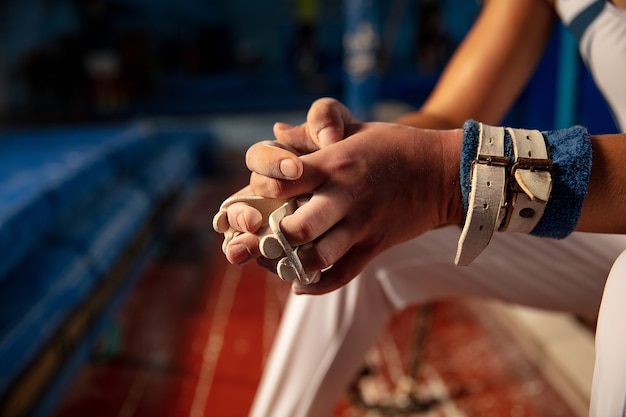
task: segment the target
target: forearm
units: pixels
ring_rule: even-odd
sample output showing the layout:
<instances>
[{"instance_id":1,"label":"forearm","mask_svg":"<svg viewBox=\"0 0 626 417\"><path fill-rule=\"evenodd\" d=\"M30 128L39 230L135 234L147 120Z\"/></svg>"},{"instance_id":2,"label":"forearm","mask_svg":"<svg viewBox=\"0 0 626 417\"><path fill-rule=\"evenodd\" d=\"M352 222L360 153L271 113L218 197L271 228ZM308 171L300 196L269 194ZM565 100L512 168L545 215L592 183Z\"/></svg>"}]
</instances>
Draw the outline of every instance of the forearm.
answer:
<instances>
[{"instance_id":1,"label":"forearm","mask_svg":"<svg viewBox=\"0 0 626 417\"><path fill-rule=\"evenodd\" d=\"M394 122L400 124L426 129L432 129L443 130L459 128L463 125L456 122L452 119L448 119L444 116L439 116L432 114L430 114L423 110L419 110L404 115L396 119Z\"/></svg>"},{"instance_id":2,"label":"forearm","mask_svg":"<svg viewBox=\"0 0 626 417\"><path fill-rule=\"evenodd\" d=\"M591 138L593 153L593 161L590 180L587 193L583 205L580 219L577 225L577 231L608 233L626 233L626 134L594 136Z\"/></svg>"}]
</instances>

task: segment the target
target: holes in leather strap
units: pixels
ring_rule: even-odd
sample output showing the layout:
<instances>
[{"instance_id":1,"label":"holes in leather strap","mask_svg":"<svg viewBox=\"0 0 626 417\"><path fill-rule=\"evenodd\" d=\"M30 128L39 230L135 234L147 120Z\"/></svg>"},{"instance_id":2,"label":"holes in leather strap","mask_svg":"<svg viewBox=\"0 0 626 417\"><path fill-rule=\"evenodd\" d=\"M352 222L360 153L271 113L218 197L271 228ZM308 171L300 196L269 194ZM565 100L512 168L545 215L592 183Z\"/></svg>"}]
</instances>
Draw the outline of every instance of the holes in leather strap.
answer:
<instances>
[{"instance_id":1,"label":"holes in leather strap","mask_svg":"<svg viewBox=\"0 0 626 417\"><path fill-rule=\"evenodd\" d=\"M531 218L535 216L535 214L536 214L534 209L528 207L520 210L519 215L520 217L525 218Z\"/></svg>"}]
</instances>

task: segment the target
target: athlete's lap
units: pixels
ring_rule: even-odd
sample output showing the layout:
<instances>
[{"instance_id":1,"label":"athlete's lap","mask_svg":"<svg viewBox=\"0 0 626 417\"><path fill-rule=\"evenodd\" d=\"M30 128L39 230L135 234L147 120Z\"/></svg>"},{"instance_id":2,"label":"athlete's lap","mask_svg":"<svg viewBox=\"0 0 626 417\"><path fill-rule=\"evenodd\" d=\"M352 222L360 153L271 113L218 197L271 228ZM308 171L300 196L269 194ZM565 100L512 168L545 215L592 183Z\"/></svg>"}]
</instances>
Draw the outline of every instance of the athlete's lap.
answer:
<instances>
[{"instance_id":1,"label":"athlete's lap","mask_svg":"<svg viewBox=\"0 0 626 417\"><path fill-rule=\"evenodd\" d=\"M541 239L527 235L499 233L494 236L489 246L469 267L456 267L453 262L459 231L455 226L435 230L408 242L394 247L375 258L356 280L355 285L378 291L382 288L395 308L400 309L412 304L453 297L480 297L495 298L537 307L569 311L592 316L596 314L607 275L615 259L626 247L626 236L575 233L563 240Z\"/></svg>"}]
</instances>

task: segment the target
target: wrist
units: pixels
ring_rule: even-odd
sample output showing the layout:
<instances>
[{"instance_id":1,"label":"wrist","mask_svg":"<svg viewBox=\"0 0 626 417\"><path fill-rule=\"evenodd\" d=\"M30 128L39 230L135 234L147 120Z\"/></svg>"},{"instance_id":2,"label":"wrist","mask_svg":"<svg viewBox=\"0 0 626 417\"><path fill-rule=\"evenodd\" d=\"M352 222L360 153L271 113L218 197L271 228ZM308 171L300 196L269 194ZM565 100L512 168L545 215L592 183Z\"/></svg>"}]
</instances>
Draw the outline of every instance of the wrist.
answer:
<instances>
[{"instance_id":1,"label":"wrist","mask_svg":"<svg viewBox=\"0 0 626 417\"><path fill-rule=\"evenodd\" d=\"M463 143L463 130L461 129L439 131L442 150L442 165L444 168L444 180L443 184L445 200L441 207L443 211L440 216L444 220L443 224L462 226L465 216L465 212L461 190L459 174L461 167L461 155Z\"/></svg>"}]
</instances>

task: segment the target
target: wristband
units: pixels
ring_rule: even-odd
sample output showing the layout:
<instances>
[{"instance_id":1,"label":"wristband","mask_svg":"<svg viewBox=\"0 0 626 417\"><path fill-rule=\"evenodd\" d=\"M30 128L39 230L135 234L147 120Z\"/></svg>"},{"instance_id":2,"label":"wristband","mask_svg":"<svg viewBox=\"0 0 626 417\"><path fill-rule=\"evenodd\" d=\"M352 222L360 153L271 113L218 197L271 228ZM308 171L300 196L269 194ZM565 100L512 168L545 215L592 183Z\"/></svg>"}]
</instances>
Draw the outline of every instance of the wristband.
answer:
<instances>
[{"instance_id":1,"label":"wristband","mask_svg":"<svg viewBox=\"0 0 626 417\"><path fill-rule=\"evenodd\" d=\"M574 230L579 218L591 171L591 145L587 131L583 127L577 126L567 129L543 132L488 126L469 119L465 124L460 176L462 193L466 216L455 261L456 265L469 265L487 245L495 230L528 233L537 236L561 239L567 236ZM486 134L503 149L503 153L489 151L484 144ZM505 188L500 185L502 171L505 176Z\"/></svg>"}]
</instances>

